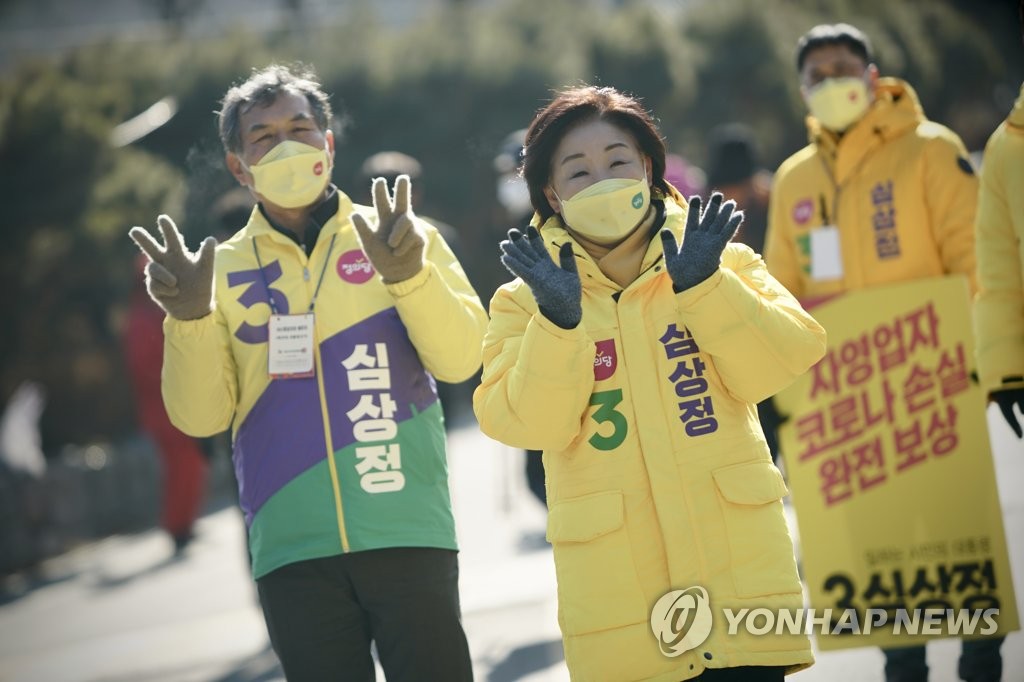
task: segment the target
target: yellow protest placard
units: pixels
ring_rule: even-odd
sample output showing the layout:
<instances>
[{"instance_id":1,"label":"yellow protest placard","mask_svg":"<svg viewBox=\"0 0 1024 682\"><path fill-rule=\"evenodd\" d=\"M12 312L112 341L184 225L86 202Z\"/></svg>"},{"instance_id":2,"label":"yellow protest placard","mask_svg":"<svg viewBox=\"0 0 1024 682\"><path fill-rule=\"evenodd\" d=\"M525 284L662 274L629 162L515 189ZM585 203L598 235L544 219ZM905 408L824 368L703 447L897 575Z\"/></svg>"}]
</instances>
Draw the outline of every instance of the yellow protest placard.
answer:
<instances>
[{"instance_id":1,"label":"yellow protest placard","mask_svg":"<svg viewBox=\"0 0 1024 682\"><path fill-rule=\"evenodd\" d=\"M965 278L949 276L843 294L807 308L828 332L828 353L816 366L775 399L781 411L790 417L779 433L800 536L800 557L811 608L818 614L830 608L835 627L813 628L821 650L869 646L908 646L947 636L974 637L1018 630L1019 623L987 430L984 394L970 376L974 364L968 292Z\"/></svg>"}]
</instances>

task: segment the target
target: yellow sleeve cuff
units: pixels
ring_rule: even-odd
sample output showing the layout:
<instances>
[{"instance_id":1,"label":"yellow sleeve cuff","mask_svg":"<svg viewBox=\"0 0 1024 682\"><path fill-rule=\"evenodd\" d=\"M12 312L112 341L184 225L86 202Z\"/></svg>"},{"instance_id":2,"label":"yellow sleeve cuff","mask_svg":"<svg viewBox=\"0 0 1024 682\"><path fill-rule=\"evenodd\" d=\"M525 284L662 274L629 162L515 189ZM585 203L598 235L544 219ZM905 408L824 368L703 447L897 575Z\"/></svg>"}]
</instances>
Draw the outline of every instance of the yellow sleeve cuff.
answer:
<instances>
[{"instance_id":1,"label":"yellow sleeve cuff","mask_svg":"<svg viewBox=\"0 0 1024 682\"><path fill-rule=\"evenodd\" d=\"M434 265L428 261L421 270L415 275L407 279L400 282L385 284L388 291L396 298L405 296L425 285L432 275Z\"/></svg>"}]
</instances>

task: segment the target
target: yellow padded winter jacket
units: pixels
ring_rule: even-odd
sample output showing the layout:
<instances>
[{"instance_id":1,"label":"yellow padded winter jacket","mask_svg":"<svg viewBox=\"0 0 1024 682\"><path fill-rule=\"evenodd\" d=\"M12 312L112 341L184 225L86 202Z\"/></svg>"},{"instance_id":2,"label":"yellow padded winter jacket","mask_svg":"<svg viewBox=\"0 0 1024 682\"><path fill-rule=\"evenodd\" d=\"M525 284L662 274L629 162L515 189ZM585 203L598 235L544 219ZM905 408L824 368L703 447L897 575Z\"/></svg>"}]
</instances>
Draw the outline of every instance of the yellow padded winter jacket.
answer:
<instances>
[{"instance_id":1,"label":"yellow padded winter jacket","mask_svg":"<svg viewBox=\"0 0 1024 682\"><path fill-rule=\"evenodd\" d=\"M904 81L886 78L878 81L875 101L865 116L841 137L821 127L813 116L806 119L811 143L785 161L776 174L771 195L765 259L772 275L798 298L805 299L891 283L955 273L966 274L973 292L975 262L973 229L978 184L961 140L948 128L925 119L914 90ZM812 234L827 224L838 228L843 275L835 279L812 278Z\"/></svg>"},{"instance_id":2,"label":"yellow padded winter jacket","mask_svg":"<svg viewBox=\"0 0 1024 682\"><path fill-rule=\"evenodd\" d=\"M826 333L768 273L760 257L744 245L730 244L723 254L721 268L706 281L677 295L665 269L660 238L651 240L637 279L624 290L605 276L554 215L540 231L551 255L566 241L572 244L583 286L583 322L572 330L560 329L540 314L530 289L520 278L500 288L491 301L482 380L474 395L474 407L484 433L511 446L544 450L549 510L547 535L553 546L565 656L573 680L686 680L706 669L749 665L807 667L814 659L804 635L729 636L719 608L797 608L803 599L781 501L788 491L771 459L756 416L755 403L785 387L824 355ZM666 591L700 585L708 591L715 618L711 636L698 648L673 658L663 655L649 625L651 608ZM682 238L686 207L667 198L665 225Z\"/></svg>"},{"instance_id":3,"label":"yellow padded winter jacket","mask_svg":"<svg viewBox=\"0 0 1024 682\"><path fill-rule=\"evenodd\" d=\"M205 436L233 428L233 457L255 578L289 563L350 552L391 547L458 548L448 491L444 422L434 380L462 381L478 369L486 314L457 260L434 227L419 221L426 238L426 267L407 281L385 285L365 255L349 216L356 210L372 223L378 219L374 208L354 204L337 191L311 255L270 225L257 206L243 229L216 249L214 312L198 320L166 319L162 393L171 421L188 435ZM272 300L279 313L306 313L319 286L315 307L314 377L272 379L268 372L268 325Z\"/></svg>"},{"instance_id":4,"label":"yellow padded winter jacket","mask_svg":"<svg viewBox=\"0 0 1024 682\"><path fill-rule=\"evenodd\" d=\"M1009 116L992 135L986 145L981 173L979 207L975 226L978 252L978 292L975 304L976 351L980 378L983 388L990 390L1000 386L1018 387L1024 385L1024 380L1002 383L1005 378L1024 377L1024 190L1024 84Z\"/></svg>"}]
</instances>

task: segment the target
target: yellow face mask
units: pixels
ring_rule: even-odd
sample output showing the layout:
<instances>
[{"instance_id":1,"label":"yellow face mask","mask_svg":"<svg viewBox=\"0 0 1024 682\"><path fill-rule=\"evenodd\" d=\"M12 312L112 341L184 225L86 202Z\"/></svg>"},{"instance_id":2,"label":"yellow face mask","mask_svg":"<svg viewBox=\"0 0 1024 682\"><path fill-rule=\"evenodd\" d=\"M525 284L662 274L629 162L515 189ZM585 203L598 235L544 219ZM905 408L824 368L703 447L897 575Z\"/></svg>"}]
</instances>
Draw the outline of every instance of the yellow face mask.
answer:
<instances>
[{"instance_id":1,"label":"yellow face mask","mask_svg":"<svg viewBox=\"0 0 1024 682\"><path fill-rule=\"evenodd\" d=\"M808 104L811 114L826 128L839 132L844 131L863 116L871 103L866 83L861 77L843 77L841 78L827 78L813 89L808 95Z\"/></svg>"},{"instance_id":2,"label":"yellow face mask","mask_svg":"<svg viewBox=\"0 0 1024 682\"><path fill-rule=\"evenodd\" d=\"M643 179L613 178L598 182L580 191L564 201L555 193L561 204L563 221L574 231L599 244L606 245L619 241L630 233L641 221L647 212L650 201L650 189L645 173Z\"/></svg>"},{"instance_id":3,"label":"yellow face mask","mask_svg":"<svg viewBox=\"0 0 1024 682\"><path fill-rule=\"evenodd\" d=\"M253 189L268 201L283 208L298 208L311 205L323 191L330 179L331 161L327 146L317 148L297 141L287 140L277 145L264 155L259 162L247 168L253 177Z\"/></svg>"}]
</instances>

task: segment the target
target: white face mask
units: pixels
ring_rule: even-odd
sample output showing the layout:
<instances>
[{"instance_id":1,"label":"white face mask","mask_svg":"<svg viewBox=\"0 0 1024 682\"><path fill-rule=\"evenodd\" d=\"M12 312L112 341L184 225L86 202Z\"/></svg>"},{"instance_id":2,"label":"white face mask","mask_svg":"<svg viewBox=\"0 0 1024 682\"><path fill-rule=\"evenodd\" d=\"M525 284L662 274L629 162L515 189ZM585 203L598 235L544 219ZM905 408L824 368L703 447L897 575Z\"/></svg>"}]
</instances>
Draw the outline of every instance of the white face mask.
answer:
<instances>
[{"instance_id":1,"label":"white face mask","mask_svg":"<svg viewBox=\"0 0 1024 682\"><path fill-rule=\"evenodd\" d=\"M611 244L624 238L638 225L646 214L650 203L650 189L645 171L643 179L613 178L600 181L580 191L564 201L555 193L561 205L563 220L572 230L599 244Z\"/></svg>"},{"instance_id":2,"label":"white face mask","mask_svg":"<svg viewBox=\"0 0 1024 682\"><path fill-rule=\"evenodd\" d=\"M519 218L533 213L529 189L525 179L516 175L507 175L499 177L497 187L497 199L508 214L514 218Z\"/></svg>"},{"instance_id":3,"label":"white face mask","mask_svg":"<svg viewBox=\"0 0 1024 682\"><path fill-rule=\"evenodd\" d=\"M837 132L844 131L863 116L871 104L867 86L863 78L855 77L842 77L840 78L827 78L810 91L807 99L810 112L824 127Z\"/></svg>"},{"instance_id":4,"label":"white face mask","mask_svg":"<svg viewBox=\"0 0 1024 682\"><path fill-rule=\"evenodd\" d=\"M299 208L312 204L323 191L330 180L331 160L327 146L317 148L297 141L287 140L275 146L262 157L259 162L250 167L242 164L253 175L253 190L275 205L284 208Z\"/></svg>"}]
</instances>

